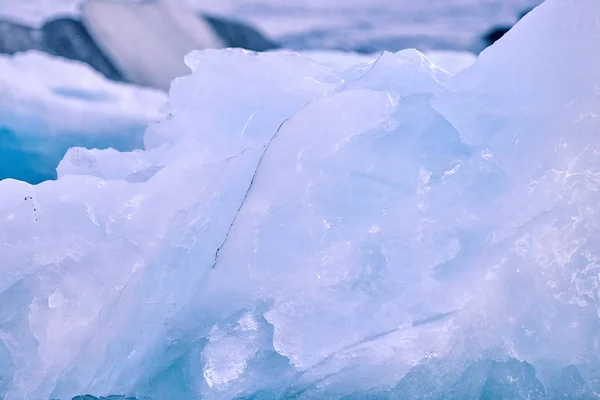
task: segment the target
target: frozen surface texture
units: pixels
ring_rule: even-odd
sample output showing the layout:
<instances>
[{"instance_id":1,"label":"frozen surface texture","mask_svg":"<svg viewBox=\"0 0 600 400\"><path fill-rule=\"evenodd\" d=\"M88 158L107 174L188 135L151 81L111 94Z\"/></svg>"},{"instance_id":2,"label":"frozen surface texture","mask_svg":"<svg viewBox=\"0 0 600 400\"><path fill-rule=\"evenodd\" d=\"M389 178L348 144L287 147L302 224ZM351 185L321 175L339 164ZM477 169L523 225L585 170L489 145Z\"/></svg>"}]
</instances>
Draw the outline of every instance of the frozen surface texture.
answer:
<instances>
[{"instance_id":1,"label":"frozen surface texture","mask_svg":"<svg viewBox=\"0 0 600 400\"><path fill-rule=\"evenodd\" d=\"M0 395L7 399L68 399L77 394L147 396L152 399L338 399L593 399L600 390L599 365L598 199L600 64L595 45L600 41L600 3L595 0L548 0L469 68L454 76L412 49L343 67L344 60L320 62L294 54L223 50L192 53L185 60L194 73L175 81L170 92L170 118L146 130L143 151L125 152L71 148L59 166L59 180L34 186L12 180L0 181Z\"/></svg>"},{"instance_id":2,"label":"frozen surface texture","mask_svg":"<svg viewBox=\"0 0 600 400\"><path fill-rule=\"evenodd\" d=\"M141 147L143 143L143 133L147 124L160 118L159 109L167 100L165 93L115 83L107 80L86 65L52 57L36 51L12 56L0 56L0 179L13 178L35 183L56 177L56 167L67 149L72 146L79 146L103 148L112 147L125 151Z\"/></svg>"},{"instance_id":3,"label":"frozen surface texture","mask_svg":"<svg viewBox=\"0 0 600 400\"><path fill-rule=\"evenodd\" d=\"M358 54L353 52L331 51L303 51L299 52L302 56L310 58L335 70L342 71L357 64L373 62L379 57L380 53L366 54ZM461 51L443 51L437 50L435 51L428 51L424 53L428 59L434 63L438 68L443 69L453 74L455 74L470 66L477 60L477 56L471 52Z\"/></svg>"}]
</instances>

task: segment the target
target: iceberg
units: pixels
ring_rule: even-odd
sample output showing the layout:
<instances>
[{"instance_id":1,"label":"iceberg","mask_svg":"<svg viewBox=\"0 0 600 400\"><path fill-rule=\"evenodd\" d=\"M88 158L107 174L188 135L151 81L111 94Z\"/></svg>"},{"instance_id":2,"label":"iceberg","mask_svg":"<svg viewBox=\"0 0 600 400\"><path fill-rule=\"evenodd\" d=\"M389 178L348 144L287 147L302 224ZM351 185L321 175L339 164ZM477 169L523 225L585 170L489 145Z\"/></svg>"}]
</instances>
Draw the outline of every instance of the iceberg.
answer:
<instances>
[{"instance_id":1,"label":"iceberg","mask_svg":"<svg viewBox=\"0 0 600 400\"><path fill-rule=\"evenodd\" d=\"M598 155L600 62L594 50L600 31L600 3L594 0L547 0L467 68L454 75L414 49L383 54L374 59L317 58L286 52L260 53L231 49L195 51L185 58L191 73L172 82L166 118L147 127L141 149L70 148L58 166L58 179L34 185L14 180L0 180L0 395L7 400L91 398L111 395L155 399L516 399L592 399L600 392L598 336L599 329L598 234Z\"/></svg>"}]
</instances>

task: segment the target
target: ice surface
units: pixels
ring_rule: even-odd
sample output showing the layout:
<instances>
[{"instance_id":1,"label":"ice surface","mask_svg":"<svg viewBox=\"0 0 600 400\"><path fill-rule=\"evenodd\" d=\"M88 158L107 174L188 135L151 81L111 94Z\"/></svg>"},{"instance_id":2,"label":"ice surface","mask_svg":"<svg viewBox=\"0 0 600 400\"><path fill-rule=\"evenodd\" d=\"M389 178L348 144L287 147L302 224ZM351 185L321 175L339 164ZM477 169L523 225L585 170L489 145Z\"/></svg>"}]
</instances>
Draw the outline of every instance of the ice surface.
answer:
<instances>
[{"instance_id":1,"label":"ice surface","mask_svg":"<svg viewBox=\"0 0 600 400\"><path fill-rule=\"evenodd\" d=\"M357 64L371 62L375 60L379 57L380 53L370 54L360 54L352 52L332 51L303 51L299 52L302 56L307 57L325 65L333 69L342 71ZM473 64L476 60L477 56L471 52L461 51L444 51L439 50L435 51L427 51L423 54L438 67L454 74L459 72Z\"/></svg>"},{"instance_id":2,"label":"ice surface","mask_svg":"<svg viewBox=\"0 0 600 400\"><path fill-rule=\"evenodd\" d=\"M0 144L0 179L9 177L35 183L56 177L55 169L67 149L72 146L79 146L103 148L112 147L125 151L141 147L143 143L142 137L146 125L160 117L159 108L167 101L165 93L118 84L107 80L84 64L70 62L38 52L30 52L11 57L0 56L0 130L2 137Z\"/></svg>"},{"instance_id":3,"label":"ice surface","mask_svg":"<svg viewBox=\"0 0 600 400\"><path fill-rule=\"evenodd\" d=\"M470 67L455 76L413 49L351 64L334 57L320 61L293 53L254 53L232 50L194 52L185 59L193 74L176 80L170 90L170 118L147 129L142 151L70 149L59 166L59 180L34 186L12 180L0 181L0 394L7 399L68 399L77 394L147 396L153 399L395 398L406 399L589 399L600 390L598 375L599 306L597 190L600 64L594 49L600 35L600 3L594 0L548 0Z\"/></svg>"},{"instance_id":4,"label":"ice surface","mask_svg":"<svg viewBox=\"0 0 600 400\"><path fill-rule=\"evenodd\" d=\"M260 51L277 48L277 44L264 37L260 32L250 26L234 20L210 15L199 14L195 9L177 4L173 5L170 0L155 0L136 3L119 1L94 0L83 3L80 17L57 17L45 22L41 27L37 28L0 18L0 53L13 54L30 50L36 50L73 60L85 62L110 79L166 90L174 78L187 74L189 70L183 62L184 56L192 50L231 47Z\"/></svg>"}]
</instances>

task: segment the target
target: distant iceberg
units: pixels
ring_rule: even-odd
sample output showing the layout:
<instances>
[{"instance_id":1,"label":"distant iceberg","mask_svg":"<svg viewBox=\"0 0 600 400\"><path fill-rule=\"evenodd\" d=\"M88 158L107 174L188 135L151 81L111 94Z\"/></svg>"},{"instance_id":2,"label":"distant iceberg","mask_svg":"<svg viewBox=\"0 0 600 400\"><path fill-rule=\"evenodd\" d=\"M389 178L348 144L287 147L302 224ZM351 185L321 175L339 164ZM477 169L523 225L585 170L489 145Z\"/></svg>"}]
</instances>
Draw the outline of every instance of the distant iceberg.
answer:
<instances>
[{"instance_id":1,"label":"distant iceberg","mask_svg":"<svg viewBox=\"0 0 600 400\"><path fill-rule=\"evenodd\" d=\"M95 41L122 72L127 81L146 86L167 90L172 80L189 72L183 61L184 56L192 50L213 49L233 47L257 51L269 50L278 47L275 43L267 39L257 30L241 23L213 16L199 15L197 11L178 2L163 0L154 0L138 2L118 2L107 0L94 0L86 2L82 5L82 19Z\"/></svg>"},{"instance_id":2,"label":"distant iceberg","mask_svg":"<svg viewBox=\"0 0 600 400\"><path fill-rule=\"evenodd\" d=\"M84 62L111 80L132 83L167 91L172 79L187 74L188 70L183 61L184 56L192 50L232 47L258 51L271 50L279 47L276 43L268 39L256 29L244 23L232 19L199 13L194 9L179 2L168 0L123 1L101 0L90 0L82 3L80 9L70 10L68 17L60 13L37 26L29 26L10 19L0 19L0 53L12 54L33 50L72 60ZM68 3L59 3L54 5L61 11Z\"/></svg>"},{"instance_id":3,"label":"distant iceberg","mask_svg":"<svg viewBox=\"0 0 600 400\"><path fill-rule=\"evenodd\" d=\"M593 0L547 0L466 69L454 75L414 49L349 64L284 52L260 54L241 50L209 50L190 53L185 59L192 73L173 82L166 119L149 125L143 137L143 149L125 151L71 148L58 166L59 179L33 186L16 180L0 180L0 396L7 400L69 399L78 394L133 396L152 399L540 399L592 399L599 393L600 222L595 209L599 203L600 64L596 49L600 33L600 2ZM90 116L81 127L104 126L111 118Z\"/></svg>"}]
</instances>

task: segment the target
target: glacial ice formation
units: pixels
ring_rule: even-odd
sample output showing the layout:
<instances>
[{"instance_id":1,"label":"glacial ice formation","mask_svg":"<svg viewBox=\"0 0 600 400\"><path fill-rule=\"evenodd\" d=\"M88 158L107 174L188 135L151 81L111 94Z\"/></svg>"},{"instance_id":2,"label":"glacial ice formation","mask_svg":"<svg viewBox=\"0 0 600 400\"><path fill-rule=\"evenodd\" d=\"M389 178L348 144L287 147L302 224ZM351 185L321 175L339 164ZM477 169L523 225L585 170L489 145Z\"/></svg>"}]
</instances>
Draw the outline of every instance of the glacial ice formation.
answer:
<instances>
[{"instance_id":1,"label":"glacial ice formation","mask_svg":"<svg viewBox=\"0 0 600 400\"><path fill-rule=\"evenodd\" d=\"M595 48L600 39L600 3L595 0L547 0L467 69L454 76L414 50L389 53L341 70L296 54L221 50L194 52L185 59L193 74L173 81L168 119L146 129L143 151L70 149L59 166L59 180L33 186L12 179L0 182L0 396L6 399L68 399L77 394L146 396L151 399L340 399L593 399L600 393L598 224L599 150L600 64Z\"/></svg>"},{"instance_id":2,"label":"glacial ice formation","mask_svg":"<svg viewBox=\"0 0 600 400\"><path fill-rule=\"evenodd\" d=\"M43 53L33 51L13 56L0 56L0 179L13 178L33 183L56 178L56 167L69 147L80 146L91 148L102 148L111 147L125 151L142 147L144 130L147 124L162 118L159 110L167 100L165 93L108 81L86 65L49 56Z\"/></svg>"}]
</instances>

